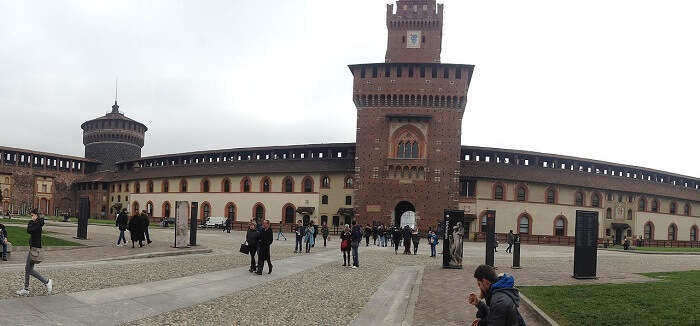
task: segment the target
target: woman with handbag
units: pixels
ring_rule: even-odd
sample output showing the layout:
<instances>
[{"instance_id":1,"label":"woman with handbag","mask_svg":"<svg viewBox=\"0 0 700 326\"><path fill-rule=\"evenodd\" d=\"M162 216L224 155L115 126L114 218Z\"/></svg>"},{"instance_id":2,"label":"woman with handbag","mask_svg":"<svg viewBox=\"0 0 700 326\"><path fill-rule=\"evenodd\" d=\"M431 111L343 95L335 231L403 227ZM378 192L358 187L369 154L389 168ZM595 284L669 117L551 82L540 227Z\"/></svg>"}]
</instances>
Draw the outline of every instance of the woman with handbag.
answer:
<instances>
[{"instance_id":1,"label":"woman with handbag","mask_svg":"<svg viewBox=\"0 0 700 326\"><path fill-rule=\"evenodd\" d=\"M246 242L251 259L251 263L249 271L252 273L256 271L257 267L255 257L260 239L260 233L257 229L253 220L249 224L249 228L246 235Z\"/></svg>"},{"instance_id":2,"label":"woman with handbag","mask_svg":"<svg viewBox=\"0 0 700 326\"><path fill-rule=\"evenodd\" d=\"M43 259L43 255L41 242L42 228L44 224L44 219L38 216L38 212L37 209L33 209L31 213L31 220L28 222L27 231L30 235L29 242L29 255L28 253L25 269L25 279L24 286L21 290L17 291L17 295L29 295L29 283L30 275L35 277L45 285L49 294L52 292L53 281L51 279L47 279L34 270L34 265L41 262Z\"/></svg>"},{"instance_id":3,"label":"woman with handbag","mask_svg":"<svg viewBox=\"0 0 700 326\"><path fill-rule=\"evenodd\" d=\"M340 237L341 239L341 250L343 254L344 263L343 266L344 266L351 267L350 258L351 244L350 246L351 239L351 235L350 228L348 224L345 224L344 229Z\"/></svg>"}]
</instances>

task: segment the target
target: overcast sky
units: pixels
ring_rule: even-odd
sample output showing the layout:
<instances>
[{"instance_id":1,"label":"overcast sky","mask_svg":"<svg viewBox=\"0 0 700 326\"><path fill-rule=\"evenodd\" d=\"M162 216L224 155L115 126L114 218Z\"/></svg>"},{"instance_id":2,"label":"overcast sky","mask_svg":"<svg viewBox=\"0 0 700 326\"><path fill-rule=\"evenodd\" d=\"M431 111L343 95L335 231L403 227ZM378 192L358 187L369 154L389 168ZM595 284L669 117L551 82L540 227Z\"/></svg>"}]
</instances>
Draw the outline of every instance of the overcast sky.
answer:
<instances>
[{"instance_id":1,"label":"overcast sky","mask_svg":"<svg viewBox=\"0 0 700 326\"><path fill-rule=\"evenodd\" d=\"M238 147L355 141L356 111L351 99L352 79L347 64L383 62L386 43L385 0L147 1L142 0L98 1L1 1L0 11L0 145L83 156L81 122L106 114L113 102L115 77L119 77L119 106L126 115L149 126L143 155ZM463 125L462 144L538 151L637 165L700 177L698 135L700 77L699 6L695 1L592 0L584 1L505 0L493 1L446 0L442 62L476 64Z\"/></svg>"}]
</instances>

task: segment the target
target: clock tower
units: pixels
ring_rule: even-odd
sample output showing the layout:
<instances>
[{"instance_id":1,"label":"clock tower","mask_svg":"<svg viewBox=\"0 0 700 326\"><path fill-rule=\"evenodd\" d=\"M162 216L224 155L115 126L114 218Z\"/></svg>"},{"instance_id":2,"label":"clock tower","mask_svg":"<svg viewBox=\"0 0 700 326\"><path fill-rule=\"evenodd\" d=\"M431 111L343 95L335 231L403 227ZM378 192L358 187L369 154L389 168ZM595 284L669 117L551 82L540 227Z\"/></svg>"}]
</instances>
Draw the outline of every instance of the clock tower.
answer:
<instances>
[{"instance_id":1,"label":"clock tower","mask_svg":"<svg viewBox=\"0 0 700 326\"><path fill-rule=\"evenodd\" d=\"M357 110L355 181L355 218L360 223L383 223L387 225L416 225L423 231L441 221L444 209L458 209L462 116L467 102L467 93L474 67L470 65L440 63L442 37L443 5L433 0L401 0L387 7L386 22L388 37L385 62L353 65L349 66L353 76L353 100Z\"/></svg>"}]
</instances>

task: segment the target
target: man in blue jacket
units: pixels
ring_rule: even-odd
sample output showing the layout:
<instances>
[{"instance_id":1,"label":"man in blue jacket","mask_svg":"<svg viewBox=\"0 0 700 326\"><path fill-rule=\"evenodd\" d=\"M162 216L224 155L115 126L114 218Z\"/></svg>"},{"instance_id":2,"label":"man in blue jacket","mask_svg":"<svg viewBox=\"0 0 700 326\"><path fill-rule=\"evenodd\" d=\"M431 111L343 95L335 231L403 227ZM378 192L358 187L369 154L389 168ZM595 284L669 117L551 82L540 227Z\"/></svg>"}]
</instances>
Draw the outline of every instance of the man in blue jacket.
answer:
<instances>
[{"instance_id":1,"label":"man in blue jacket","mask_svg":"<svg viewBox=\"0 0 700 326\"><path fill-rule=\"evenodd\" d=\"M477 319L472 322L471 326L508 326L525 325L523 318L518 311L519 301L519 292L514 286L514 279L512 276L505 274L498 276L493 267L486 265L479 265L473 274L481 291L481 297L483 301L474 293L469 294L468 303L477 307Z\"/></svg>"},{"instance_id":2,"label":"man in blue jacket","mask_svg":"<svg viewBox=\"0 0 700 326\"><path fill-rule=\"evenodd\" d=\"M352 221L353 226L351 230L351 245L353 261L353 265L352 268L354 269L359 267L359 254L358 249L363 236L362 231L362 227L354 221Z\"/></svg>"}]
</instances>

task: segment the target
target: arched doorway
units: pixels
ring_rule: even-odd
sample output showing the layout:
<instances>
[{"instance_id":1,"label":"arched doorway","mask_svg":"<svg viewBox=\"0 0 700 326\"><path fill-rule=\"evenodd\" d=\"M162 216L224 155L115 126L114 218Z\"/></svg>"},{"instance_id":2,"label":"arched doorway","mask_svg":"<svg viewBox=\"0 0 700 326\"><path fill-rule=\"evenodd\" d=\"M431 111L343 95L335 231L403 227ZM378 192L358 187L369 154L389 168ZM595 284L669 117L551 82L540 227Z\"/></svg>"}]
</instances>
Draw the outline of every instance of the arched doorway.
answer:
<instances>
[{"instance_id":1,"label":"arched doorway","mask_svg":"<svg viewBox=\"0 0 700 326\"><path fill-rule=\"evenodd\" d=\"M394 217L394 225L401 227L408 225L411 227L415 227L415 208L413 204L409 202L405 201L400 201L395 208Z\"/></svg>"}]
</instances>

